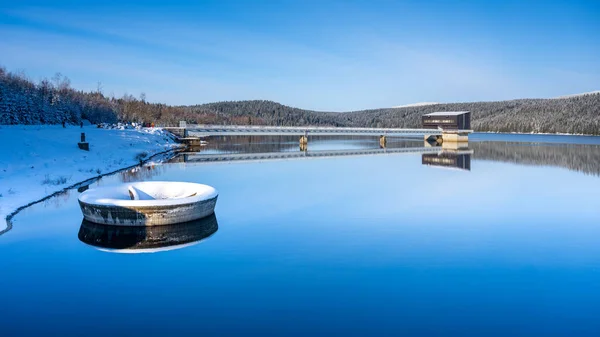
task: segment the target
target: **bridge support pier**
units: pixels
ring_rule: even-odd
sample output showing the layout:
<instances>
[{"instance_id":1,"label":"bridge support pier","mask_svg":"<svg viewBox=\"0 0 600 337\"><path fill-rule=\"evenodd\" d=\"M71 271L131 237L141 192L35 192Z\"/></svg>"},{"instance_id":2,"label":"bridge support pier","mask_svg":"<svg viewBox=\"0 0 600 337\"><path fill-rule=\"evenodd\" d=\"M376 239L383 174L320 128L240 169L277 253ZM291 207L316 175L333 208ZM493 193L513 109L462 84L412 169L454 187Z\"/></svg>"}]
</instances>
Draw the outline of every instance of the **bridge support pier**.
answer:
<instances>
[{"instance_id":1,"label":"bridge support pier","mask_svg":"<svg viewBox=\"0 0 600 337\"><path fill-rule=\"evenodd\" d=\"M195 147L197 148L201 146L201 139L196 137L188 137L184 138L181 138L182 143L186 145L188 147Z\"/></svg>"},{"instance_id":2,"label":"bridge support pier","mask_svg":"<svg viewBox=\"0 0 600 337\"><path fill-rule=\"evenodd\" d=\"M451 133L443 133L441 137L442 137L444 143L449 142L457 142L461 143L464 142L468 142L468 133L458 133L455 132Z\"/></svg>"},{"instance_id":3,"label":"bridge support pier","mask_svg":"<svg viewBox=\"0 0 600 337\"><path fill-rule=\"evenodd\" d=\"M431 143L431 142L439 144L442 144L443 140L443 136L441 135L425 135L424 138L425 142Z\"/></svg>"},{"instance_id":4,"label":"bridge support pier","mask_svg":"<svg viewBox=\"0 0 600 337\"><path fill-rule=\"evenodd\" d=\"M448 132L443 132L442 135L425 135L424 140L428 142L435 142L439 144L451 142L466 143L468 142L468 133Z\"/></svg>"},{"instance_id":5,"label":"bridge support pier","mask_svg":"<svg viewBox=\"0 0 600 337\"><path fill-rule=\"evenodd\" d=\"M381 135L379 138L380 149L381 148L386 148L387 143L387 139L385 135Z\"/></svg>"},{"instance_id":6,"label":"bridge support pier","mask_svg":"<svg viewBox=\"0 0 600 337\"><path fill-rule=\"evenodd\" d=\"M304 136L301 136L299 140L300 150L302 151L306 151L307 149L308 142L308 138L305 134Z\"/></svg>"},{"instance_id":7,"label":"bridge support pier","mask_svg":"<svg viewBox=\"0 0 600 337\"><path fill-rule=\"evenodd\" d=\"M465 150L469 148L468 142L444 142L441 147L445 151L454 151Z\"/></svg>"}]
</instances>

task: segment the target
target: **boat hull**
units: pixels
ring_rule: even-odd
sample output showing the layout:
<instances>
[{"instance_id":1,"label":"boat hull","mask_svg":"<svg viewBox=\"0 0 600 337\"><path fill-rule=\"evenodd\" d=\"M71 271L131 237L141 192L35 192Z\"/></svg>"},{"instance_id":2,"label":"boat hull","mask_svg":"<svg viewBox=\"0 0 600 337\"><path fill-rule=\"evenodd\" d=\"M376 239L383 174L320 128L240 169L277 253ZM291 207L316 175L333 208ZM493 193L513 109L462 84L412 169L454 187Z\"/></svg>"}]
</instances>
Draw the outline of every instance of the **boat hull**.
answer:
<instances>
[{"instance_id":1,"label":"boat hull","mask_svg":"<svg viewBox=\"0 0 600 337\"><path fill-rule=\"evenodd\" d=\"M89 204L80 200L78 201L85 220L96 223L108 225L129 226L152 226L176 224L200 219L213 214L218 196L214 198L187 203L168 205L155 205L151 206L145 205L139 206L135 205L127 206Z\"/></svg>"},{"instance_id":2,"label":"boat hull","mask_svg":"<svg viewBox=\"0 0 600 337\"><path fill-rule=\"evenodd\" d=\"M214 213L217 202L217 197L184 204L152 206L131 206L103 205L89 204L79 200L79 206L85 220L105 225L126 226L155 226L168 225L196 220L206 217Z\"/></svg>"},{"instance_id":3,"label":"boat hull","mask_svg":"<svg viewBox=\"0 0 600 337\"><path fill-rule=\"evenodd\" d=\"M85 220L99 224L118 226L152 226L169 225L193 221L209 216L214 213L214 209L217 201L218 193L213 187L207 185L187 182L157 181L149 181L147 182L137 182L89 189L80 194L78 199L81 210Z\"/></svg>"}]
</instances>

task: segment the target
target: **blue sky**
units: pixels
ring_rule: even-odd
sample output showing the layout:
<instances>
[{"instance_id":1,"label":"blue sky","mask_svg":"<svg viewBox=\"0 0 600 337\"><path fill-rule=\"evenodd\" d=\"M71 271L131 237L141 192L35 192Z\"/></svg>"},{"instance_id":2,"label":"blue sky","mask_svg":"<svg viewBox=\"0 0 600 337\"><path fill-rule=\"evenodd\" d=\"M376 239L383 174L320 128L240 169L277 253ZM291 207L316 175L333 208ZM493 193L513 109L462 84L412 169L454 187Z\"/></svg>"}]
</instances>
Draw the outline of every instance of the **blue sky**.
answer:
<instances>
[{"instance_id":1,"label":"blue sky","mask_svg":"<svg viewBox=\"0 0 600 337\"><path fill-rule=\"evenodd\" d=\"M34 81L60 72L70 78L75 88L94 91L100 81L105 94L121 95L146 93L148 100L173 104L193 104L224 100L267 99L302 108L330 111L344 111L393 106L418 102L482 101L530 97L551 97L600 89L600 1L594 1L337 1L169 1L168 5L157 1L104 1L99 5L88 5L81 1L2 1L0 5L0 64L13 71L24 70Z\"/></svg>"}]
</instances>

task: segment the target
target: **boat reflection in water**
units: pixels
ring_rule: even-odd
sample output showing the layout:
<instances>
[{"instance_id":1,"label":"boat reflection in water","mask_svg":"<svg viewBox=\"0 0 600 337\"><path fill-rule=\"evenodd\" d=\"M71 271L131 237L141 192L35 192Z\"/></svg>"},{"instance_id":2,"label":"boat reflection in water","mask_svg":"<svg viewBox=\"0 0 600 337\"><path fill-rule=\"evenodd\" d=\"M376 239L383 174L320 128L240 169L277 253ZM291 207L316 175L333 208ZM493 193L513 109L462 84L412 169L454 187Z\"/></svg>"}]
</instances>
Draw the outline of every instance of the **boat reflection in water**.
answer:
<instances>
[{"instance_id":1,"label":"boat reflection in water","mask_svg":"<svg viewBox=\"0 0 600 337\"><path fill-rule=\"evenodd\" d=\"M198 243L214 234L218 229L218 225L215 213L209 216L198 220L179 224L147 227L145 226L111 226L98 224L83 220L78 235L79 240L100 250L105 251L119 253L149 253L173 250L190 246Z\"/></svg>"}]
</instances>

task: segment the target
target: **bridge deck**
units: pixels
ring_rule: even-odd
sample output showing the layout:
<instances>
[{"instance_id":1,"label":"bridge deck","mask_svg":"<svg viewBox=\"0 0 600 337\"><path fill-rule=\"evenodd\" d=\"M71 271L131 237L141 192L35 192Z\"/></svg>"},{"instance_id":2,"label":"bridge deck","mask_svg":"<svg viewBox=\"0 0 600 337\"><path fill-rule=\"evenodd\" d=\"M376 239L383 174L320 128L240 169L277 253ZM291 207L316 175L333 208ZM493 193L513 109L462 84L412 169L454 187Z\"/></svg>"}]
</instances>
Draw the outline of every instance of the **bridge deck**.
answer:
<instances>
[{"instance_id":1,"label":"bridge deck","mask_svg":"<svg viewBox=\"0 0 600 337\"><path fill-rule=\"evenodd\" d=\"M184 128L164 128L167 129L187 130L187 132L196 136L233 135L255 135L259 136L280 135L300 136L307 135L354 135L377 136L396 136L441 135L444 133L470 133L474 131L470 130L450 130L428 129L390 128L364 128L342 127L313 127L309 126L301 127L256 126L220 125L189 125Z\"/></svg>"}]
</instances>

